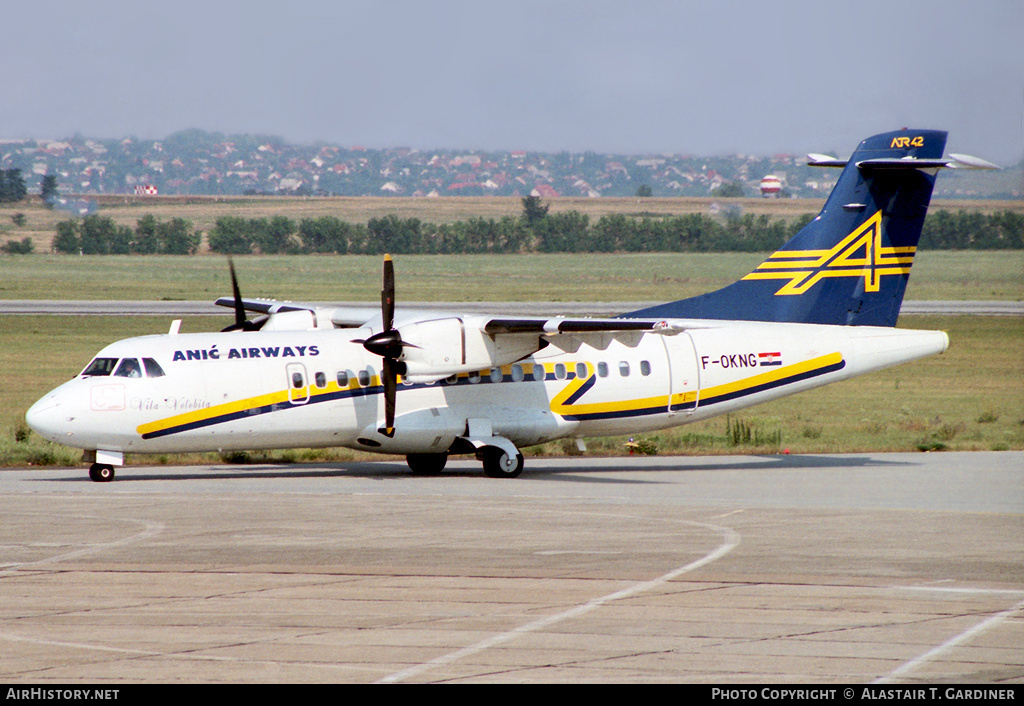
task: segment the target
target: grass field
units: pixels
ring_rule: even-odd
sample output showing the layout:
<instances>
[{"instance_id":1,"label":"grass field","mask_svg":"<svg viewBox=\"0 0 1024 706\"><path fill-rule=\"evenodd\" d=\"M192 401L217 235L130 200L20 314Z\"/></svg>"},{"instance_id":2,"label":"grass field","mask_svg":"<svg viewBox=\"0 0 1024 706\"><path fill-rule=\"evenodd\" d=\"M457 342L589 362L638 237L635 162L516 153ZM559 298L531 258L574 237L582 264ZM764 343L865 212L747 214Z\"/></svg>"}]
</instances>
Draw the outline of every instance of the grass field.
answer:
<instances>
[{"instance_id":1,"label":"grass field","mask_svg":"<svg viewBox=\"0 0 1024 706\"><path fill-rule=\"evenodd\" d=\"M816 453L933 450L995 450L1024 448L1024 319L1018 317L908 316L900 321L904 328L940 328L950 333L951 349L942 355L757 407L735 415L637 438L646 450L661 453L719 454L726 453ZM23 416L26 409L45 392L78 373L96 351L115 338L165 331L169 322L165 318L128 317L0 316L0 466L29 465L77 465L80 453L48 443L27 430ZM284 451L254 458L281 461L349 460L357 456L348 450ZM588 440L590 454L626 454L622 438ZM139 463L217 462L217 455L137 458ZM556 442L524 451L528 454L570 454L576 449L571 443ZM212 316L186 320L182 330L216 330L223 322ZM736 430L749 432L749 441Z\"/></svg>"},{"instance_id":2,"label":"grass field","mask_svg":"<svg viewBox=\"0 0 1024 706\"><path fill-rule=\"evenodd\" d=\"M562 254L434 256L414 255L395 257L398 301L662 301L697 295L729 284L753 269L766 255L755 253L692 254ZM226 259L221 257L32 255L0 257L0 299L209 300L231 293ZM382 260L368 256L307 256L248 256L235 258L244 295L297 301L378 301ZM1024 251L923 251L916 256L907 299L940 300L1020 300L1024 295Z\"/></svg>"},{"instance_id":3,"label":"grass field","mask_svg":"<svg viewBox=\"0 0 1024 706\"><path fill-rule=\"evenodd\" d=\"M219 217L267 218L279 215L296 220L332 216L351 223L365 223L371 218L392 215L435 223L448 223L477 217L499 219L505 216L518 217L522 212L521 200L511 197L444 197L440 198L342 197L168 197L112 196L92 197L99 202L101 215L108 216L118 224L134 228L139 219L150 213L162 222L178 216L192 222L193 228L208 233ZM744 213L791 220L807 213L817 213L824 203L824 199L702 198L578 198L562 197L544 200L552 213L574 211L588 215L593 221L610 214L662 217L695 213L708 214L715 203L738 207ZM70 217L67 213L45 209L38 197L20 203L0 205L0 240L32 238L37 253L49 252L57 223ZM933 200L930 209L989 213L1009 210L1024 214L1024 201ZM25 214L25 224L17 227L10 218L17 213Z\"/></svg>"}]
</instances>

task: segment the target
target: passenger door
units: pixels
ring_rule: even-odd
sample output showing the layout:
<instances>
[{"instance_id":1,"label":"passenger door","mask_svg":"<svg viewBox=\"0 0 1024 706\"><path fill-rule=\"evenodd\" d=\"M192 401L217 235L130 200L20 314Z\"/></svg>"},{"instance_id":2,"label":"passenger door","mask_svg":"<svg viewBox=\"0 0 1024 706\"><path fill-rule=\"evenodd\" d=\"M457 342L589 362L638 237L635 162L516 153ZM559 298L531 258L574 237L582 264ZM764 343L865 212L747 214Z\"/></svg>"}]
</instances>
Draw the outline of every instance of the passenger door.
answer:
<instances>
[{"instance_id":1,"label":"passenger door","mask_svg":"<svg viewBox=\"0 0 1024 706\"><path fill-rule=\"evenodd\" d=\"M699 403L700 381L695 347L691 337L686 331L676 335L665 335L661 336L665 346L669 369L669 397L668 414L673 415L679 412L690 414L695 412Z\"/></svg>"},{"instance_id":2,"label":"passenger door","mask_svg":"<svg viewBox=\"0 0 1024 706\"><path fill-rule=\"evenodd\" d=\"M305 404L309 399L309 382L305 367L302 363L288 363L286 367L288 381L289 399L292 404Z\"/></svg>"}]
</instances>

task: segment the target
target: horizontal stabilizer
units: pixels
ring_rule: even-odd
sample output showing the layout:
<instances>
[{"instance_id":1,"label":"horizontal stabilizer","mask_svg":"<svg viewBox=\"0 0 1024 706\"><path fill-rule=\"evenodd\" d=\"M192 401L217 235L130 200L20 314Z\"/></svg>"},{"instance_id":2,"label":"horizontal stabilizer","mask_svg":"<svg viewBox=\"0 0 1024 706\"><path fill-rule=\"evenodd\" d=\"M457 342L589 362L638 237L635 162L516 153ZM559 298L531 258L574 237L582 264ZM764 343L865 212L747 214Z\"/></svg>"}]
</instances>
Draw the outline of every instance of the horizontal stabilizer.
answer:
<instances>
[{"instance_id":1,"label":"horizontal stabilizer","mask_svg":"<svg viewBox=\"0 0 1024 706\"><path fill-rule=\"evenodd\" d=\"M842 168L846 166L847 162L846 160L840 160L827 155L811 153L807 155L808 159L808 166L825 167L835 167Z\"/></svg>"},{"instance_id":2,"label":"horizontal stabilizer","mask_svg":"<svg viewBox=\"0 0 1024 706\"><path fill-rule=\"evenodd\" d=\"M871 169L936 169L947 168L949 165L949 160L943 158L935 159L929 159L913 157L904 157L900 158L879 158L857 161L856 166L862 170Z\"/></svg>"},{"instance_id":3,"label":"horizontal stabilizer","mask_svg":"<svg viewBox=\"0 0 1024 706\"><path fill-rule=\"evenodd\" d=\"M864 169L939 169L943 168L958 169L972 169L995 170L1001 169L998 165L979 158L968 155L951 153L949 158L929 159L924 159L913 157L870 159L857 162L858 167ZM813 153L809 153L807 165L817 167L828 167L843 168L848 164L848 160L840 160L827 155Z\"/></svg>"},{"instance_id":4,"label":"horizontal stabilizer","mask_svg":"<svg viewBox=\"0 0 1024 706\"><path fill-rule=\"evenodd\" d=\"M978 169L995 170L1002 169L997 165L982 159L968 155L951 153L950 156L953 160L947 166L951 168L959 168Z\"/></svg>"}]
</instances>

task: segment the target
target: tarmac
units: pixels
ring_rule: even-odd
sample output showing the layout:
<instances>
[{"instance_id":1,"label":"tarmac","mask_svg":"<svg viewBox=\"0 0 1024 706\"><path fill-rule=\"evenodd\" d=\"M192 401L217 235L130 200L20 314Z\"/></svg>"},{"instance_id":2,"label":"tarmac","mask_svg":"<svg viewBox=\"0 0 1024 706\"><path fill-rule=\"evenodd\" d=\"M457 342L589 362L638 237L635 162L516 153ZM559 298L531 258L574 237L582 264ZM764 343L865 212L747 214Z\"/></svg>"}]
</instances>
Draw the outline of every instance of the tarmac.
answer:
<instances>
[{"instance_id":1,"label":"tarmac","mask_svg":"<svg viewBox=\"0 0 1024 706\"><path fill-rule=\"evenodd\" d=\"M453 460L441 477L417 477L394 461L268 466L124 467L112 483L89 482L85 468L0 470L0 680L9 684L256 683L688 683L717 684L1024 683L1024 452L973 453L573 458L530 457L520 479L488 479L473 460Z\"/></svg>"}]
</instances>

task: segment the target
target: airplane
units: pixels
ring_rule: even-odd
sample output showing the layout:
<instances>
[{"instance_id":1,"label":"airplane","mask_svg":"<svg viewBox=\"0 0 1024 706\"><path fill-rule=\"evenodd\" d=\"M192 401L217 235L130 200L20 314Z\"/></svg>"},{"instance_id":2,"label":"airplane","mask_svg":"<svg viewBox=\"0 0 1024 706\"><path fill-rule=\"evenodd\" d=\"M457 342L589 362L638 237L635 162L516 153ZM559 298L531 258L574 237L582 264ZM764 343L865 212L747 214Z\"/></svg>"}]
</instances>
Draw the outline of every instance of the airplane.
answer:
<instances>
[{"instance_id":1,"label":"airplane","mask_svg":"<svg viewBox=\"0 0 1024 706\"><path fill-rule=\"evenodd\" d=\"M989 162L964 155L944 156L946 131L902 129L862 140L848 161L812 153L808 164L843 169L819 215L751 272L719 291L603 318L551 317L407 310L396 307L394 263L389 255L384 260L381 307L338 308L242 297L231 262L232 295L215 303L234 309L235 322L219 333L182 333L176 320L166 334L130 338L107 345L76 377L47 394L27 411L26 422L44 438L82 450L92 481L111 482L126 453L152 454L292 448L339 447L404 456L413 474L441 474L450 455L474 454L488 477L515 478L525 468L521 448L558 439L575 439L582 449L586 437L637 434L690 423L945 351L950 343L945 332L895 328L936 176L940 168L998 168Z\"/></svg>"}]
</instances>

